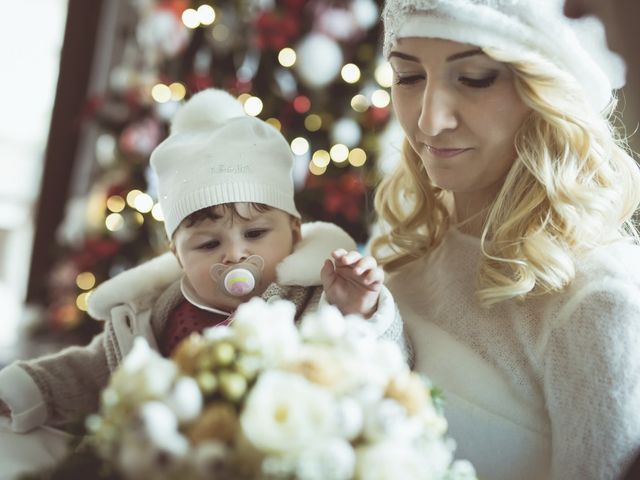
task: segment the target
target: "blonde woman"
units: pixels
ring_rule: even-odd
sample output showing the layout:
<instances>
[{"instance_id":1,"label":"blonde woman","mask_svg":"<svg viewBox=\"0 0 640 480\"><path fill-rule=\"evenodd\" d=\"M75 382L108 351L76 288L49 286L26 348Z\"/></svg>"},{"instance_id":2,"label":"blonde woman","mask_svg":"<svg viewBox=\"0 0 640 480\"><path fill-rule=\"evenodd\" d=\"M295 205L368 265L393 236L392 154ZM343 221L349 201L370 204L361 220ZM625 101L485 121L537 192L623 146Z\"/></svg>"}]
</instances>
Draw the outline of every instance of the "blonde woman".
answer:
<instances>
[{"instance_id":1,"label":"blonde woman","mask_svg":"<svg viewBox=\"0 0 640 480\"><path fill-rule=\"evenodd\" d=\"M481 479L614 479L624 471L640 446L640 249L632 219L640 201L640 175L635 162L609 121L614 105L613 89L623 84L624 64L607 49L602 26L594 19L571 21L562 15L562 0L388 0L385 9L385 53L394 70L393 107L406 136L397 170L382 182L376 194L376 208L385 230L371 246L388 275L387 284L397 300L413 347L415 367L430 376L444 391L451 434L458 444L457 456L473 461Z\"/></svg>"}]
</instances>

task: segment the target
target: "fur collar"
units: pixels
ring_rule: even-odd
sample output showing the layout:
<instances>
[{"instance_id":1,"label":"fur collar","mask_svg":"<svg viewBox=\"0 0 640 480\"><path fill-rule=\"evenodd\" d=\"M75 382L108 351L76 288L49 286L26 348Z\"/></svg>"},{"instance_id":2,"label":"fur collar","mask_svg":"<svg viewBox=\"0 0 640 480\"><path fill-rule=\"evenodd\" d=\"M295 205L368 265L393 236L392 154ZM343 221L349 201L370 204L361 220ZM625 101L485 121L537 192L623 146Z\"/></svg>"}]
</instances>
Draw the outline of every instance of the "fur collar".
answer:
<instances>
[{"instance_id":1,"label":"fur collar","mask_svg":"<svg viewBox=\"0 0 640 480\"><path fill-rule=\"evenodd\" d=\"M94 318L101 320L109 320L111 308L121 304L134 303L139 299L152 296L157 297L172 283L181 277L182 271L172 252L168 252L103 282L89 297L89 314ZM344 230L332 223L320 222L304 223L301 228L302 238L291 255L285 258L277 267L277 283L283 285L313 286L321 284L320 271L325 259L329 258L332 251L339 248L353 250L356 246L355 242Z\"/></svg>"}]
</instances>

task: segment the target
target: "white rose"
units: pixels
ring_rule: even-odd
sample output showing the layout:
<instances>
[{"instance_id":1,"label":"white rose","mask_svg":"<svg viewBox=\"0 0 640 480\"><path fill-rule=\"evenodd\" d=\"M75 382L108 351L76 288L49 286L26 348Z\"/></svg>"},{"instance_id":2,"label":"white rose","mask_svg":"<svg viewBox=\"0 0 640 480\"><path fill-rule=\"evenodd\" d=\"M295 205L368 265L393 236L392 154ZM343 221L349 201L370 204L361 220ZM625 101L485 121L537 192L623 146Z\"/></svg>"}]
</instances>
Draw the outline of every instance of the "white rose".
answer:
<instances>
[{"instance_id":1,"label":"white rose","mask_svg":"<svg viewBox=\"0 0 640 480\"><path fill-rule=\"evenodd\" d=\"M240 419L244 434L260 450L270 453L280 453L301 451L313 444L316 440L333 434L336 430L336 407L332 398L328 392L297 375L278 371L265 371L260 377L248 397Z\"/></svg>"},{"instance_id":2,"label":"white rose","mask_svg":"<svg viewBox=\"0 0 640 480\"><path fill-rule=\"evenodd\" d=\"M296 472L296 478L300 480L350 480L353 476L355 469L356 458L355 453L351 444L344 440L339 438L331 438L324 441L320 441L309 448L304 450L300 455Z\"/></svg>"},{"instance_id":3,"label":"white rose","mask_svg":"<svg viewBox=\"0 0 640 480\"><path fill-rule=\"evenodd\" d=\"M376 368L383 372L385 376L389 379L408 372L409 368L399 347L395 342L385 339L379 339L375 347L371 360L376 366Z\"/></svg>"},{"instance_id":4,"label":"white rose","mask_svg":"<svg viewBox=\"0 0 640 480\"><path fill-rule=\"evenodd\" d=\"M189 446L187 439L178 431L178 421L172 410L168 406L161 402L157 401L146 402L140 409L139 414L147 438L158 450L177 458L182 458L187 454Z\"/></svg>"},{"instance_id":5,"label":"white rose","mask_svg":"<svg viewBox=\"0 0 640 480\"><path fill-rule=\"evenodd\" d=\"M424 480L435 480L442 477L443 472L433 470L421 452L417 452L408 444L391 440L357 448L357 456L356 467L358 480L396 480L401 479Z\"/></svg>"},{"instance_id":6,"label":"white rose","mask_svg":"<svg viewBox=\"0 0 640 480\"><path fill-rule=\"evenodd\" d=\"M334 343L345 335L346 327L345 320L339 309L332 305L323 305L314 312L304 316L300 326L300 334L305 339L314 342L321 342Z\"/></svg>"},{"instance_id":7,"label":"white rose","mask_svg":"<svg viewBox=\"0 0 640 480\"><path fill-rule=\"evenodd\" d=\"M342 337L342 341L345 346L369 358L373 353L378 340L378 336L374 326L371 323L356 315L348 315L345 319L345 323L346 327L344 336Z\"/></svg>"},{"instance_id":8,"label":"white rose","mask_svg":"<svg viewBox=\"0 0 640 480\"><path fill-rule=\"evenodd\" d=\"M408 416L405 407L394 400L390 399L384 399L377 403L369 405L365 413L364 432L365 438L373 442L380 441L387 438L404 441L410 441L420 436L424 431L424 424L420 418L415 416Z\"/></svg>"},{"instance_id":9,"label":"white rose","mask_svg":"<svg viewBox=\"0 0 640 480\"><path fill-rule=\"evenodd\" d=\"M360 403L354 399L349 397L344 397L338 401L338 426L339 434L348 440L355 440L362 433L364 422L364 416L363 409Z\"/></svg>"},{"instance_id":10,"label":"white rose","mask_svg":"<svg viewBox=\"0 0 640 480\"><path fill-rule=\"evenodd\" d=\"M301 339L294 324L295 306L289 301L278 301L268 304L258 297L255 297L248 302L240 306L235 314L232 326L238 346L246 352L255 352L264 356L266 361L273 365L277 365L293 357L297 351Z\"/></svg>"},{"instance_id":11,"label":"white rose","mask_svg":"<svg viewBox=\"0 0 640 480\"><path fill-rule=\"evenodd\" d=\"M155 464L157 457L157 451L147 442L142 441L136 434L124 434L120 439L120 443L118 452L117 463L127 478L149 478L151 471L155 469Z\"/></svg>"},{"instance_id":12,"label":"white rose","mask_svg":"<svg viewBox=\"0 0 640 480\"><path fill-rule=\"evenodd\" d=\"M203 402L202 394L196 381L190 377L182 377L177 381L172 390L167 401L168 404L175 414L179 422L188 422L196 418L201 413Z\"/></svg>"},{"instance_id":13,"label":"white rose","mask_svg":"<svg viewBox=\"0 0 640 480\"><path fill-rule=\"evenodd\" d=\"M215 342L227 340L232 339L234 335L231 326L221 325L207 328L203 330L202 334L205 339L210 340Z\"/></svg>"},{"instance_id":14,"label":"white rose","mask_svg":"<svg viewBox=\"0 0 640 480\"><path fill-rule=\"evenodd\" d=\"M457 460L453 462L450 470L449 477L452 480L476 480L476 474L475 470L473 466L469 461L465 460Z\"/></svg>"},{"instance_id":15,"label":"white rose","mask_svg":"<svg viewBox=\"0 0 640 480\"><path fill-rule=\"evenodd\" d=\"M156 352L150 348L146 340L141 337L136 337L131 351L125 356L120 367L113 375L110 387L118 394L126 398L135 399L154 397L160 398L165 396L169 391L178 373L177 366L171 361L162 357Z\"/></svg>"},{"instance_id":16,"label":"white rose","mask_svg":"<svg viewBox=\"0 0 640 480\"><path fill-rule=\"evenodd\" d=\"M224 443L216 441L206 441L195 446L192 452L192 461L195 466L195 470L204 478L230 478L228 475L231 468L230 461L230 449Z\"/></svg>"}]
</instances>

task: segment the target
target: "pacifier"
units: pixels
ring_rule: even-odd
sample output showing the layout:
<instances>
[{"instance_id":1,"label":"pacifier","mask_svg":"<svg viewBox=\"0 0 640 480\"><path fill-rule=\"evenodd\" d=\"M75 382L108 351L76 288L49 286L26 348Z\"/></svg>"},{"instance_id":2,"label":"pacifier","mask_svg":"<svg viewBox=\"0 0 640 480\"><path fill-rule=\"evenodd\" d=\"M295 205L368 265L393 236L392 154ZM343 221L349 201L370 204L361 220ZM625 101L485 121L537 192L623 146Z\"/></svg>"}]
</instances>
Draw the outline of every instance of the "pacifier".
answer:
<instances>
[{"instance_id":1,"label":"pacifier","mask_svg":"<svg viewBox=\"0 0 640 480\"><path fill-rule=\"evenodd\" d=\"M243 262L232 265L216 264L211 267L210 274L213 279L218 285L222 293L235 297L243 297L249 295L255 288L260 283L264 262L263 258L257 255L252 255Z\"/></svg>"}]
</instances>

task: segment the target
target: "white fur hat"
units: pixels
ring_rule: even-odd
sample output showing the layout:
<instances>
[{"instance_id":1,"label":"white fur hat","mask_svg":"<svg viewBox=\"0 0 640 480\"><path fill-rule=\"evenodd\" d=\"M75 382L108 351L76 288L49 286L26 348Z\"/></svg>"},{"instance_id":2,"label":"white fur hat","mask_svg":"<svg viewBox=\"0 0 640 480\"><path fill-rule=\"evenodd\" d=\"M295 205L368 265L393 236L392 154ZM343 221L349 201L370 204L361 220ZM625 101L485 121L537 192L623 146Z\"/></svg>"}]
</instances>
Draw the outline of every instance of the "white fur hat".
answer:
<instances>
[{"instance_id":1,"label":"white fur hat","mask_svg":"<svg viewBox=\"0 0 640 480\"><path fill-rule=\"evenodd\" d=\"M539 53L569 73L582 85L592 104L599 111L605 110L611 99L612 89L624 86L625 65L622 59L607 48L604 29L600 21L592 17L576 20L567 19L562 12L563 0L387 0L383 13L385 31L384 53L387 58L397 38L410 37L422 37L439 38L475 45L482 48L490 47Z\"/></svg>"},{"instance_id":2,"label":"white fur hat","mask_svg":"<svg viewBox=\"0 0 640 480\"><path fill-rule=\"evenodd\" d=\"M165 230L170 239L181 221L189 215L201 209L225 203L240 202L261 203L300 217L294 203L294 191L292 173L294 159L288 143L279 131L262 120L246 115L240 102L223 90L208 89L196 94L180 108L172 122L170 135L153 152L150 160L152 168L158 179L159 200L165 219Z\"/></svg>"}]
</instances>

